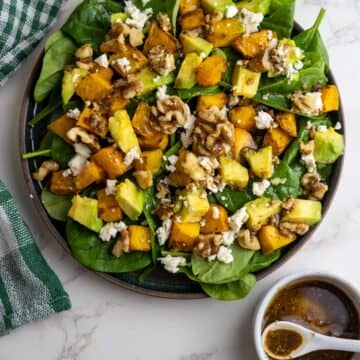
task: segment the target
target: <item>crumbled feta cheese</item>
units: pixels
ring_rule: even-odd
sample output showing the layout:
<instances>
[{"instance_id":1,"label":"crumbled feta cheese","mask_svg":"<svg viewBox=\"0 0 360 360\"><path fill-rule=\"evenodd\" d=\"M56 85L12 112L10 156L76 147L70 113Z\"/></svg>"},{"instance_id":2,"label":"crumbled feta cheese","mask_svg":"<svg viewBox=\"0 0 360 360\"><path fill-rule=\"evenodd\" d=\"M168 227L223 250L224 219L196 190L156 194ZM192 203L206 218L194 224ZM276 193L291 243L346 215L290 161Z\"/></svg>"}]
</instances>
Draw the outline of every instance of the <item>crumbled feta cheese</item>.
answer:
<instances>
[{"instance_id":1,"label":"crumbled feta cheese","mask_svg":"<svg viewBox=\"0 0 360 360\"><path fill-rule=\"evenodd\" d=\"M211 255L206 259L210 262L215 261L217 257L217 256L215 253L214 255Z\"/></svg>"},{"instance_id":2,"label":"crumbled feta cheese","mask_svg":"<svg viewBox=\"0 0 360 360\"><path fill-rule=\"evenodd\" d=\"M166 170L172 173L175 172L176 168L176 164L178 160L178 156L176 155L172 155L169 157L167 157L167 160L169 164L166 165Z\"/></svg>"},{"instance_id":3,"label":"crumbled feta cheese","mask_svg":"<svg viewBox=\"0 0 360 360\"><path fill-rule=\"evenodd\" d=\"M72 171L69 167L68 169L64 170L62 174L64 176L62 177L67 177L72 175Z\"/></svg>"},{"instance_id":4,"label":"crumbled feta cheese","mask_svg":"<svg viewBox=\"0 0 360 360\"><path fill-rule=\"evenodd\" d=\"M190 114L187 119L184 125L185 132L182 132L180 136L180 139L182 144L184 148L188 148L192 143L192 135L195 125L195 123L196 119L194 115Z\"/></svg>"},{"instance_id":5,"label":"crumbled feta cheese","mask_svg":"<svg viewBox=\"0 0 360 360\"><path fill-rule=\"evenodd\" d=\"M244 9L241 10L240 17L242 22L245 29L246 35L248 35L252 33L257 32L260 25L263 20L264 17L262 13L255 13L248 10L244 8Z\"/></svg>"},{"instance_id":6,"label":"crumbled feta cheese","mask_svg":"<svg viewBox=\"0 0 360 360\"><path fill-rule=\"evenodd\" d=\"M127 57L122 57L115 60L114 61L115 64L120 67L120 68L123 72L127 72L131 70L130 62Z\"/></svg>"},{"instance_id":7,"label":"crumbled feta cheese","mask_svg":"<svg viewBox=\"0 0 360 360\"><path fill-rule=\"evenodd\" d=\"M200 221L200 225L201 227L205 227L206 225L206 219L201 219Z\"/></svg>"},{"instance_id":8,"label":"crumbled feta cheese","mask_svg":"<svg viewBox=\"0 0 360 360\"><path fill-rule=\"evenodd\" d=\"M161 246L165 244L169 237L172 224L172 221L169 219L165 219L162 224L156 231L157 238L158 242Z\"/></svg>"},{"instance_id":9,"label":"crumbled feta cheese","mask_svg":"<svg viewBox=\"0 0 360 360\"><path fill-rule=\"evenodd\" d=\"M260 197L264 194L267 189L271 184L268 180L265 179L260 182L254 182L252 185L252 190L254 195Z\"/></svg>"},{"instance_id":10,"label":"crumbled feta cheese","mask_svg":"<svg viewBox=\"0 0 360 360\"><path fill-rule=\"evenodd\" d=\"M98 57L93 61L95 62L101 66L105 68L108 68L109 66L109 62L106 54L102 54L102 55Z\"/></svg>"},{"instance_id":11,"label":"crumbled feta cheese","mask_svg":"<svg viewBox=\"0 0 360 360\"><path fill-rule=\"evenodd\" d=\"M142 11L135 6L131 0L126 0L125 3L125 11L129 16L130 17L125 20L126 25L132 26L140 30L142 30L144 27L146 23L152 15L154 11L150 8L146 8L146 9Z\"/></svg>"},{"instance_id":12,"label":"crumbled feta cheese","mask_svg":"<svg viewBox=\"0 0 360 360\"><path fill-rule=\"evenodd\" d=\"M117 180L111 180L107 179L106 182L105 194L108 195L115 195L116 193L116 188Z\"/></svg>"},{"instance_id":13,"label":"crumbled feta cheese","mask_svg":"<svg viewBox=\"0 0 360 360\"><path fill-rule=\"evenodd\" d=\"M240 101L240 100L239 96L231 96L229 97L228 106L231 108L235 107L235 106L239 105Z\"/></svg>"},{"instance_id":14,"label":"crumbled feta cheese","mask_svg":"<svg viewBox=\"0 0 360 360\"><path fill-rule=\"evenodd\" d=\"M337 130L341 130L342 129L342 125L339 121L335 124L334 129Z\"/></svg>"},{"instance_id":15,"label":"crumbled feta cheese","mask_svg":"<svg viewBox=\"0 0 360 360\"><path fill-rule=\"evenodd\" d=\"M232 263L234 259L232 254L232 250L231 249L224 246L220 246L220 247L217 254L217 259L221 262L225 263L226 264Z\"/></svg>"},{"instance_id":16,"label":"crumbled feta cheese","mask_svg":"<svg viewBox=\"0 0 360 360\"><path fill-rule=\"evenodd\" d=\"M81 155L77 154L68 162L68 165L71 171L72 175L77 176L81 173L88 163L87 159Z\"/></svg>"},{"instance_id":17,"label":"crumbled feta cheese","mask_svg":"<svg viewBox=\"0 0 360 360\"><path fill-rule=\"evenodd\" d=\"M145 6L149 3L150 0L140 0L142 1L142 5Z\"/></svg>"},{"instance_id":18,"label":"crumbled feta cheese","mask_svg":"<svg viewBox=\"0 0 360 360\"><path fill-rule=\"evenodd\" d=\"M268 129L271 127L274 122L274 120L272 116L268 113L264 111L259 111L257 115L255 116L256 126L257 128L261 130Z\"/></svg>"},{"instance_id":19,"label":"crumbled feta cheese","mask_svg":"<svg viewBox=\"0 0 360 360\"><path fill-rule=\"evenodd\" d=\"M88 159L90 156L92 152L90 148L86 145L82 143L75 143L73 146L76 154L83 156L86 159Z\"/></svg>"},{"instance_id":20,"label":"crumbled feta cheese","mask_svg":"<svg viewBox=\"0 0 360 360\"><path fill-rule=\"evenodd\" d=\"M240 232L239 231L244 224L248 219L249 217L246 207L243 207L238 210L228 219L229 225L231 229L232 230L236 232Z\"/></svg>"},{"instance_id":21,"label":"crumbled feta cheese","mask_svg":"<svg viewBox=\"0 0 360 360\"><path fill-rule=\"evenodd\" d=\"M166 93L167 89L167 86L165 85L161 85L163 86L158 87L156 94L156 99L161 101L162 100L166 99L169 96Z\"/></svg>"},{"instance_id":22,"label":"crumbled feta cheese","mask_svg":"<svg viewBox=\"0 0 360 360\"><path fill-rule=\"evenodd\" d=\"M219 163L216 158L210 158L206 156L199 156L198 159L200 166L204 168L208 173L212 173L213 171L219 167Z\"/></svg>"},{"instance_id":23,"label":"crumbled feta cheese","mask_svg":"<svg viewBox=\"0 0 360 360\"><path fill-rule=\"evenodd\" d=\"M302 155L301 158L302 161L305 165L310 173L315 173L316 171L316 164L315 160L314 155L315 154L311 153L307 155Z\"/></svg>"},{"instance_id":24,"label":"crumbled feta cheese","mask_svg":"<svg viewBox=\"0 0 360 360\"><path fill-rule=\"evenodd\" d=\"M227 6L225 10L225 17L228 18L232 18L236 16L239 12L239 11L236 5L229 5L231 6Z\"/></svg>"},{"instance_id":25,"label":"crumbled feta cheese","mask_svg":"<svg viewBox=\"0 0 360 360\"><path fill-rule=\"evenodd\" d=\"M179 267L182 267L187 266L187 262L185 258L183 257L177 256L179 257L174 257L170 255L166 255L165 257L161 258L158 259L164 267L165 270L171 273L176 273L179 271Z\"/></svg>"},{"instance_id":26,"label":"crumbled feta cheese","mask_svg":"<svg viewBox=\"0 0 360 360\"><path fill-rule=\"evenodd\" d=\"M139 150L135 147L126 153L124 160L124 164L127 166L129 166L136 160L140 160L141 162L141 156Z\"/></svg>"},{"instance_id":27,"label":"crumbled feta cheese","mask_svg":"<svg viewBox=\"0 0 360 360\"><path fill-rule=\"evenodd\" d=\"M208 55L204 52L200 52L200 57L203 59L205 59L207 56Z\"/></svg>"},{"instance_id":28,"label":"crumbled feta cheese","mask_svg":"<svg viewBox=\"0 0 360 360\"><path fill-rule=\"evenodd\" d=\"M271 180L271 184L275 186L282 185L284 185L287 181L287 179L285 178L275 178Z\"/></svg>"},{"instance_id":29,"label":"crumbled feta cheese","mask_svg":"<svg viewBox=\"0 0 360 360\"><path fill-rule=\"evenodd\" d=\"M223 241L224 245L229 246L231 246L235 240L236 233L237 232L233 231L222 232L223 237Z\"/></svg>"},{"instance_id":30,"label":"crumbled feta cheese","mask_svg":"<svg viewBox=\"0 0 360 360\"><path fill-rule=\"evenodd\" d=\"M212 211L212 215L213 219L219 219L220 217L220 213L219 209L215 206L213 206Z\"/></svg>"},{"instance_id":31,"label":"crumbled feta cheese","mask_svg":"<svg viewBox=\"0 0 360 360\"><path fill-rule=\"evenodd\" d=\"M326 132L328 129L329 128L325 125L320 125L317 127L317 131L320 132Z\"/></svg>"},{"instance_id":32,"label":"crumbled feta cheese","mask_svg":"<svg viewBox=\"0 0 360 360\"><path fill-rule=\"evenodd\" d=\"M215 193L222 192L226 186L226 183L223 182L221 176L217 176L213 177L214 176L210 176L206 178L206 186L209 191L213 193ZM225 200L225 198L221 200Z\"/></svg>"},{"instance_id":33,"label":"crumbled feta cheese","mask_svg":"<svg viewBox=\"0 0 360 360\"><path fill-rule=\"evenodd\" d=\"M104 226L102 227L100 231L99 236L102 241L106 242L110 241L110 239L116 236L118 232L119 232L126 229L127 227L125 223L120 221L121 222L116 223L112 222L108 223Z\"/></svg>"},{"instance_id":34,"label":"crumbled feta cheese","mask_svg":"<svg viewBox=\"0 0 360 360\"><path fill-rule=\"evenodd\" d=\"M77 120L79 117L81 112L80 111L78 108L73 108L75 109L71 109L66 113L66 117L67 116L73 119Z\"/></svg>"}]
</instances>

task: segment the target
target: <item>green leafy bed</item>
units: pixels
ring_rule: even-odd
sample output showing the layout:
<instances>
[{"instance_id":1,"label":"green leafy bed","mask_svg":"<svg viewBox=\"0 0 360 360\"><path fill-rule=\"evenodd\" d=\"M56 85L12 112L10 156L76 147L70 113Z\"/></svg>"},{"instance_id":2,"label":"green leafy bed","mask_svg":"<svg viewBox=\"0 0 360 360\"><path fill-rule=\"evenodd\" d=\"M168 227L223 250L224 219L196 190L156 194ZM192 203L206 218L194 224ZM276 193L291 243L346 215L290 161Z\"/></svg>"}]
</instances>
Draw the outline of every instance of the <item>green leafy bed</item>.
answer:
<instances>
[{"instance_id":1,"label":"green leafy bed","mask_svg":"<svg viewBox=\"0 0 360 360\"><path fill-rule=\"evenodd\" d=\"M86 0L75 9L61 30L50 35L46 44L42 68L34 90L34 97L37 103L43 102L47 104L29 123L32 127L42 120L47 119L57 110L67 111L72 108L84 106L77 99L63 106L60 95L60 87L65 68L69 65L75 63L75 50L82 45L90 42L96 54L110 27L111 14L123 11L122 3L109 0ZM155 232L160 223L153 215L152 211L157 205L154 186L145 192L146 204L143 214L139 221L146 221L151 231L151 252L134 252L125 254L117 258L110 253L116 239L106 242L101 241L96 233L86 228L68 217L72 196L55 195L45 188L41 195L41 200L50 217L58 221L66 222L66 237L73 255L80 263L96 271L112 273L130 272L145 269L144 277L158 264L157 258L171 253L164 246L160 246L156 240ZM188 259L189 266L181 267L179 271L192 280L200 284L204 292L215 299L224 300L234 300L242 298L248 294L256 283L255 273L270 266L281 257L281 249L263 255L261 251L246 250L235 244L231 247L234 260L229 264L203 259L191 254L180 254ZM277 110L291 111L289 95L304 88L308 89L327 84L327 73L329 69L328 55L318 29L324 15L323 9L313 27L292 37L296 44L304 51L304 68L300 70L296 79L290 81L283 76L272 77L262 76L258 90L253 100ZM285 199L289 197L300 197L304 194L299 180L306 170L300 159L299 152L300 142L309 140L309 121L315 126L323 125L331 126L331 121L326 116L312 117L298 116L298 136L282 156L280 163L274 170L273 178L287 179L284 184L272 185L266 190L265 196L275 199ZM291 37L293 33L295 0L271 0L269 9L261 26L276 32L280 38ZM231 75L237 59L235 52L230 47L214 50L226 58L229 66L222 80L218 85L206 88L198 86L180 90L168 85L168 92L178 96L187 102L200 95L215 94L232 88ZM50 157L65 169L69 161L74 155L73 147L53 133L47 132L37 152L25 154L24 158L39 156ZM222 192L209 196L210 202L218 202L232 214L254 198L250 183L244 190L234 190L227 186ZM144 8L152 8L154 14L161 12L168 14L176 35L179 4L180 0L150 0ZM174 136L165 156L177 154L181 146ZM318 169L324 180L331 174L331 165ZM139 99L133 99L127 109L131 115L137 106ZM81 193L92 198L95 189L91 187ZM150 102L154 102L154 92L141 99ZM143 11L144 7L142 0L133 0L136 6ZM165 172L165 161L162 166L157 178L161 179Z\"/></svg>"}]
</instances>

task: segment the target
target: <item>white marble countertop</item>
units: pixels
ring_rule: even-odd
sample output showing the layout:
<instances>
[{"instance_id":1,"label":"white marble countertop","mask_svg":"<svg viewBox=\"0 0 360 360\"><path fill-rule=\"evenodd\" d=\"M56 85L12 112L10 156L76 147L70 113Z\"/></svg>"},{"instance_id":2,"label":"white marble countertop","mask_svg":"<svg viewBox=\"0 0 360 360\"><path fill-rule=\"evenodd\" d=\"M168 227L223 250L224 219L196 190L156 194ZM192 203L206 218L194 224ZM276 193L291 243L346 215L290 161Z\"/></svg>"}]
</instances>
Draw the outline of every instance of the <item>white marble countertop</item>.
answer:
<instances>
[{"instance_id":1,"label":"white marble countertop","mask_svg":"<svg viewBox=\"0 0 360 360\"><path fill-rule=\"evenodd\" d=\"M359 164L360 144L360 121L358 117L360 73L358 69L360 54L360 0L298 0L296 18L301 25L310 27L321 6L328 9L327 16L322 27L322 32L329 47L332 66L341 90L347 123L347 146L345 170L337 196L329 213L309 243L283 267L258 284L251 294L243 302L221 303L209 299L192 301L179 301L158 299L137 294L120 288L83 269L72 260L53 239L37 217L23 181L17 144L19 111L23 90L39 49L26 60L22 67L0 91L0 176L21 206L24 215L39 243L44 256L59 276L71 297L73 305L72 310L54 316L49 319L25 325L0 340L0 360L26 359L31 360L86 360L111 359L142 360L148 359L167 360L256 360L252 342L251 329L254 307L267 289L282 276L305 269L328 270L345 277L360 287L359 267L360 241L360 168ZM58 25L65 19L75 2L69 1L65 7Z\"/></svg>"}]
</instances>

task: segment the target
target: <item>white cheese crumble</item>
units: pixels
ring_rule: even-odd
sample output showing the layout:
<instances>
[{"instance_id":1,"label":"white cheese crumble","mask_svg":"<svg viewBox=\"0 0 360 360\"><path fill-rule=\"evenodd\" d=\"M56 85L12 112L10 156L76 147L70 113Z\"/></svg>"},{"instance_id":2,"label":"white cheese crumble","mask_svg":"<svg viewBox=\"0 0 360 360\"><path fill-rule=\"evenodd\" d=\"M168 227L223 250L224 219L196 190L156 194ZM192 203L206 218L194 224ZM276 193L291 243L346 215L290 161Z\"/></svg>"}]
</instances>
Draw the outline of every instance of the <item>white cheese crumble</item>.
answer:
<instances>
[{"instance_id":1,"label":"white cheese crumble","mask_svg":"<svg viewBox=\"0 0 360 360\"><path fill-rule=\"evenodd\" d=\"M204 52L200 52L200 54L199 54L202 59L205 59L207 56L208 55Z\"/></svg>"},{"instance_id":2,"label":"white cheese crumble","mask_svg":"<svg viewBox=\"0 0 360 360\"><path fill-rule=\"evenodd\" d=\"M127 0L126 2L125 0L125 11L129 16L130 17L125 20L126 25L132 26L140 30L142 30L144 27L146 23L152 15L154 11L150 8L146 8L146 9L142 11L135 6L131 0Z\"/></svg>"},{"instance_id":3,"label":"white cheese crumble","mask_svg":"<svg viewBox=\"0 0 360 360\"><path fill-rule=\"evenodd\" d=\"M71 173L73 176L77 176L81 173L88 163L87 159L81 155L77 154L68 162L68 165L71 171Z\"/></svg>"},{"instance_id":4,"label":"white cheese crumble","mask_svg":"<svg viewBox=\"0 0 360 360\"><path fill-rule=\"evenodd\" d=\"M213 206L212 211L212 215L213 219L219 219L220 217L220 212L218 208L219 207Z\"/></svg>"},{"instance_id":5,"label":"white cheese crumble","mask_svg":"<svg viewBox=\"0 0 360 360\"><path fill-rule=\"evenodd\" d=\"M226 183L223 182L221 176L214 176L216 177L209 176L206 180L206 186L209 191L213 193L215 193L222 192L226 186ZM225 196L221 199L224 201L225 200Z\"/></svg>"},{"instance_id":6,"label":"white cheese crumble","mask_svg":"<svg viewBox=\"0 0 360 360\"><path fill-rule=\"evenodd\" d=\"M313 153L306 155L302 155L301 158L302 162L304 163L308 170L308 172L312 173L316 173L316 164L314 156L314 154Z\"/></svg>"},{"instance_id":7,"label":"white cheese crumble","mask_svg":"<svg viewBox=\"0 0 360 360\"><path fill-rule=\"evenodd\" d=\"M185 132L182 132L180 136L180 139L182 144L184 148L188 148L192 143L192 135L195 125L195 123L196 119L194 115L190 114L187 119L184 125Z\"/></svg>"},{"instance_id":8,"label":"white cheese crumble","mask_svg":"<svg viewBox=\"0 0 360 360\"><path fill-rule=\"evenodd\" d=\"M142 1L142 5L145 6L149 3L150 0L140 0Z\"/></svg>"},{"instance_id":9,"label":"white cheese crumble","mask_svg":"<svg viewBox=\"0 0 360 360\"><path fill-rule=\"evenodd\" d=\"M168 239L170 235L171 225L172 227L172 221L169 219L165 219L167 220L164 220L161 226L156 230L156 234L158 241L158 242L161 246L165 244Z\"/></svg>"},{"instance_id":10,"label":"white cheese crumble","mask_svg":"<svg viewBox=\"0 0 360 360\"><path fill-rule=\"evenodd\" d=\"M239 11L236 5L229 5L231 6L227 6L225 10L225 17L228 18L232 18L236 16L239 12Z\"/></svg>"},{"instance_id":11,"label":"white cheese crumble","mask_svg":"<svg viewBox=\"0 0 360 360\"><path fill-rule=\"evenodd\" d=\"M176 171L176 164L178 160L178 156L176 155L172 155L169 157L167 157L168 164L166 166L166 170L172 173Z\"/></svg>"},{"instance_id":12,"label":"white cheese crumble","mask_svg":"<svg viewBox=\"0 0 360 360\"><path fill-rule=\"evenodd\" d=\"M217 256L215 253L214 255L211 255L206 259L210 262L215 261L217 257Z\"/></svg>"},{"instance_id":13,"label":"white cheese crumble","mask_svg":"<svg viewBox=\"0 0 360 360\"><path fill-rule=\"evenodd\" d=\"M76 154L80 155L86 159L88 159L90 156L92 152L90 148L86 145L82 143L75 143L73 146L76 153Z\"/></svg>"},{"instance_id":14,"label":"white cheese crumble","mask_svg":"<svg viewBox=\"0 0 360 360\"><path fill-rule=\"evenodd\" d=\"M138 149L135 147L134 147L129 151L127 152L124 159L124 163L126 166L130 166L135 160L141 160L141 156Z\"/></svg>"},{"instance_id":15,"label":"white cheese crumble","mask_svg":"<svg viewBox=\"0 0 360 360\"><path fill-rule=\"evenodd\" d=\"M207 156L199 156L198 159L200 166L204 168L208 173L213 173L213 171L219 167L219 163L216 158L210 158Z\"/></svg>"},{"instance_id":16,"label":"white cheese crumble","mask_svg":"<svg viewBox=\"0 0 360 360\"><path fill-rule=\"evenodd\" d=\"M226 264L232 263L234 259L232 254L232 250L231 249L224 246L220 246L220 247L217 254L217 260Z\"/></svg>"},{"instance_id":17,"label":"white cheese crumble","mask_svg":"<svg viewBox=\"0 0 360 360\"><path fill-rule=\"evenodd\" d=\"M271 127L274 121L273 117L268 113L264 111L259 111L257 115L255 116L256 126L257 128L261 130L268 129Z\"/></svg>"},{"instance_id":18,"label":"white cheese crumble","mask_svg":"<svg viewBox=\"0 0 360 360\"><path fill-rule=\"evenodd\" d=\"M109 67L109 63L108 58L106 54L102 54L102 55L98 57L93 61L95 62L101 66L105 68L108 68Z\"/></svg>"},{"instance_id":19,"label":"white cheese crumble","mask_svg":"<svg viewBox=\"0 0 360 360\"><path fill-rule=\"evenodd\" d=\"M117 59L113 61L123 72L127 72L131 70L130 62L127 57L122 57Z\"/></svg>"},{"instance_id":20,"label":"white cheese crumble","mask_svg":"<svg viewBox=\"0 0 360 360\"><path fill-rule=\"evenodd\" d=\"M233 231L222 232L223 237L223 241L224 245L229 246L231 246L235 240L236 233L237 232Z\"/></svg>"},{"instance_id":21,"label":"white cheese crumble","mask_svg":"<svg viewBox=\"0 0 360 360\"><path fill-rule=\"evenodd\" d=\"M241 228L249 218L246 207L243 207L238 210L230 217L229 216L228 222L231 229L232 230L236 232L239 232Z\"/></svg>"},{"instance_id":22,"label":"white cheese crumble","mask_svg":"<svg viewBox=\"0 0 360 360\"><path fill-rule=\"evenodd\" d=\"M252 33L257 32L262 21L263 21L264 17L262 13L255 13L248 10L244 8L245 9L242 9L240 14L240 18L245 28L245 32L247 36L248 35Z\"/></svg>"},{"instance_id":23,"label":"white cheese crumble","mask_svg":"<svg viewBox=\"0 0 360 360\"><path fill-rule=\"evenodd\" d=\"M162 100L166 99L169 96L166 94L167 88L167 86L165 85L163 85L159 87L158 88L156 92L156 99L161 101Z\"/></svg>"},{"instance_id":24,"label":"white cheese crumble","mask_svg":"<svg viewBox=\"0 0 360 360\"><path fill-rule=\"evenodd\" d=\"M100 231L99 236L102 241L106 242L110 241L111 238L115 237L118 233L119 232L126 229L127 225L123 222L122 223L121 221L116 223L112 222L108 223L104 226L102 227Z\"/></svg>"},{"instance_id":25,"label":"white cheese crumble","mask_svg":"<svg viewBox=\"0 0 360 360\"><path fill-rule=\"evenodd\" d=\"M337 130L341 130L342 129L342 125L339 121L335 124L334 129Z\"/></svg>"},{"instance_id":26,"label":"white cheese crumble","mask_svg":"<svg viewBox=\"0 0 360 360\"><path fill-rule=\"evenodd\" d=\"M164 267L165 270L171 273L175 273L179 271L179 267L182 267L187 266L187 262L185 258L183 257L177 256L179 257L174 257L170 255L165 255L167 256L158 259Z\"/></svg>"},{"instance_id":27,"label":"white cheese crumble","mask_svg":"<svg viewBox=\"0 0 360 360\"><path fill-rule=\"evenodd\" d=\"M254 182L252 185L252 190L254 195L260 197L264 194L267 189L271 184L268 180L265 179L260 182Z\"/></svg>"},{"instance_id":28,"label":"white cheese crumble","mask_svg":"<svg viewBox=\"0 0 360 360\"><path fill-rule=\"evenodd\" d=\"M107 179L106 181L105 194L108 195L115 195L116 193L116 189L117 181L116 179L114 180Z\"/></svg>"},{"instance_id":29,"label":"white cheese crumble","mask_svg":"<svg viewBox=\"0 0 360 360\"><path fill-rule=\"evenodd\" d=\"M284 185L287 181L287 179L285 178L275 178L271 180L271 184L275 186L282 185Z\"/></svg>"},{"instance_id":30,"label":"white cheese crumble","mask_svg":"<svg viewBox=\"0 0 360 360\"><path fill-rule=\"evenodd\" d=\"M320 125L317 127L317 131L320 132L326 132L328 129L329 128L325 125Z\"/></svg>"},{"instance_id":31,"label":"white cheese crumble","mask_svg":"<svg viewBox=\"0 0 360 360\"><path fill-rule=\"evenodd\" d=\"M71 109L66 113L66 117L67 116L70 118L77 120L79 117L81 112L80 111L78 108L73 108L75 109Z\"/></svg>"}]
</instances>

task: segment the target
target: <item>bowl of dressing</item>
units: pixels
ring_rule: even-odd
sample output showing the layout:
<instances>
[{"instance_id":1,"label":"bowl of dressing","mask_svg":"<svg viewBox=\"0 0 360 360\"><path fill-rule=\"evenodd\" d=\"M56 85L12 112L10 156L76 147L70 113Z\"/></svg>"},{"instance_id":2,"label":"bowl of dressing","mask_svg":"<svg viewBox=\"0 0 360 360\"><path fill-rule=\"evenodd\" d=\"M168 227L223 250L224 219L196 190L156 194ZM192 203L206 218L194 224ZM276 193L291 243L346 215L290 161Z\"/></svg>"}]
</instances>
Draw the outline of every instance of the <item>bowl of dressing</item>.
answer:
<instances>
[{"instance_id":1,"label":"bowl of dressing","mask_svg":"<svg viewBox=\"0 0 360 360\"><path fill-rule=\"evenodd\" d=\"M259 304L255 313L254 326L253 332L256 351L259 360L267 360L271 359L263 350L262 335L263 331L267 326L276 321L290 321L325 335L351 339L360 339L360 292L351 284L345 280L333 274L322 272L302 272L285 277L276 283L265 295ZM301 360L360 360L360 354L356 354L331 350L322 350L297 358ZM277 349L283 354L290 353L298 344L292 341L297 339L286 334L279 334L266 339L266 345L272 349ZM283 342L284 336L288 336L289 341Z\"/></svg>"}]
</instances>

